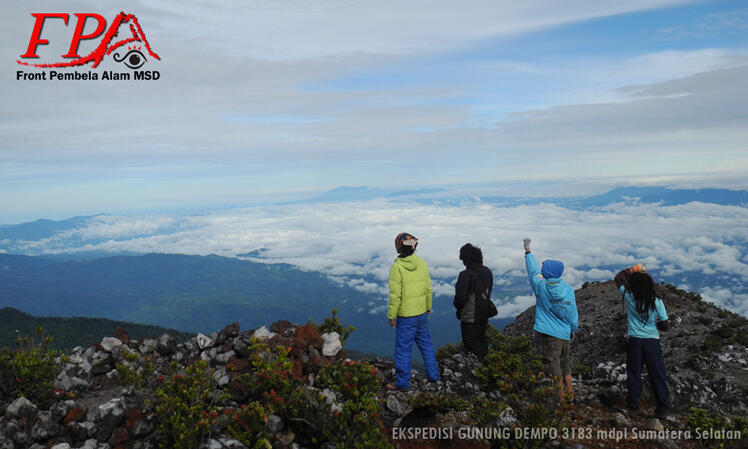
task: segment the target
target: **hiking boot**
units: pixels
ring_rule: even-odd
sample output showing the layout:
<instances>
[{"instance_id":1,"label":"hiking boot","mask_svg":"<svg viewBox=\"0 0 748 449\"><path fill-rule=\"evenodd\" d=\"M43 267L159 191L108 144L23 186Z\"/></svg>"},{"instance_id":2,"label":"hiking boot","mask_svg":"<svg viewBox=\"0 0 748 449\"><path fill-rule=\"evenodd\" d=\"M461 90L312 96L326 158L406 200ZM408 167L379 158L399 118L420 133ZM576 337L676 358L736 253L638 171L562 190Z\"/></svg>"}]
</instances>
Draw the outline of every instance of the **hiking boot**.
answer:
<instances>
[{"instance_id":1,"label":"hiking boot","mask_svg":"<svg viewBox=\"0 0 748 449\"><path fill-rule=\"evenodd\" d=\"M640 408L635 408L628 406L627 406L625 410L628 415L633 418L639 417L643 416Z\"/></svg>"}]
</instances>

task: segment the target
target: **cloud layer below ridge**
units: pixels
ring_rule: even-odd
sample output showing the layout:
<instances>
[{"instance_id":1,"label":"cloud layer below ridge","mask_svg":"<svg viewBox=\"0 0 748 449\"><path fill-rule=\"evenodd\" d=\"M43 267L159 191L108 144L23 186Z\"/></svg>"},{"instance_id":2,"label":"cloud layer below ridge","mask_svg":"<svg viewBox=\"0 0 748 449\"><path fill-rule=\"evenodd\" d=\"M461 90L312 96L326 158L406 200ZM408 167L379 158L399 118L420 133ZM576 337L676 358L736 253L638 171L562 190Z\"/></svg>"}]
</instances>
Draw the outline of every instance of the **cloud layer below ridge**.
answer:
<instances>
[{"instance_id":1,"label":"cloud layer below ridge","mask_svg":"<svg viewBox=\"0 0 748 449\"><path fill-rule=\"evenodd\" d=\"M247 257L269 263L290 263L305 270L318 271L365 292L378 293L386 302L386 280L394 254L393 239L397 233L407 231L419 237L419 254L428 262L437 294L452 295L454 282L462 266L458 258L459 247L468 241L481 247L496 279L495 297L500 299L502 316L512 316L533 303L525 284L522 237L530 236L537 259L556 258L566 263L565 279L576 288L586 281L610 280L618 270L638 262L645 263L657 282L665 281L700 292L706 299L748 316L748 257L746 253L748 208L698 203L666 207L653 204L633 205L618 204L599 209L576 211L549 204L502 207L475 201L458 206L426 205L409 202L379 199L366 202L287 205L233 209L193 216L100 216L92 218L86 226L65 231L43 240L15 242L9 251L30 254L41 254L90 251L151 253L156 252Z\"/></svg>"}]
</instances>

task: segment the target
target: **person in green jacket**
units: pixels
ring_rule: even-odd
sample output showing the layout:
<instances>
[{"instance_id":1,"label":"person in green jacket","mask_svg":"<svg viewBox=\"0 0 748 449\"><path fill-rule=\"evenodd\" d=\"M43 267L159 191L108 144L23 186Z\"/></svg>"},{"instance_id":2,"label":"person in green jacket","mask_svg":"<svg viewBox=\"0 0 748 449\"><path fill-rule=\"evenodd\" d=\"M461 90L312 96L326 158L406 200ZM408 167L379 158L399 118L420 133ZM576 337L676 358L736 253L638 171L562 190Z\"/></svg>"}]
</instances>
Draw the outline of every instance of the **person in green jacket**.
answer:
<instances>
[{"instance_id":1,"label":"person in green jacket","mask_svg":"<svg viewBox=\"0 0 748 449\"><path fill-rule=\"evenodd\" d=\"M395 388L406 391L410 386L412 348L414 341L423 355L427 378L431 381L438 381L440 378L428 324L428 316L431 312L433 295L431 281L426 263L414 252L419 240L409 233L399 233L395 239L395 245L398 255L389 272L389 287L390 293L387 317L391 326L396 328L395 358L396 372Z\"/></svg>"}]
</instances>

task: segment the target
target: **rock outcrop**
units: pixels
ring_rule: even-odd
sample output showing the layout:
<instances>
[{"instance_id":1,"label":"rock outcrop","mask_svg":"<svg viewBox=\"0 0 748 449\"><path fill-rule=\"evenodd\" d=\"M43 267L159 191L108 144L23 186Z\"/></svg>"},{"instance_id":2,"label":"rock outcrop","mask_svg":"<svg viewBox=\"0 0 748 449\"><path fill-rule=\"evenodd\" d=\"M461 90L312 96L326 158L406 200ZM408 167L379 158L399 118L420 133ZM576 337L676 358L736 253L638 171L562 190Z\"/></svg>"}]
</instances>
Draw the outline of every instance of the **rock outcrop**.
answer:
<instances>
[{"instance_id":1,"label":"rock outcrop","mask_svg":"<svg viewBox=\"0 0 748 449\"><path fill-rule=\"evenodd\" d=\"M739 416L748 416L748 326L748 320L703 301L700 296L677 289L669 285L657 284L655 293L664 301L671 323L671 330L661 333L661 342L673 404L676 409L686 413L691 406ZM590 401L596 398L606 404L623 406L626 389L626 354L618 350L627 332L627 320L623 309L621 296L613 281L586 284L575 292L580 319L579 330L572 345L573 362L581 374L580 388L583 400ZM505 334L532 336L535 306L520 314L505 330ZM645 376L644 401L654 402Z\"/></svg>"}]
</instances>

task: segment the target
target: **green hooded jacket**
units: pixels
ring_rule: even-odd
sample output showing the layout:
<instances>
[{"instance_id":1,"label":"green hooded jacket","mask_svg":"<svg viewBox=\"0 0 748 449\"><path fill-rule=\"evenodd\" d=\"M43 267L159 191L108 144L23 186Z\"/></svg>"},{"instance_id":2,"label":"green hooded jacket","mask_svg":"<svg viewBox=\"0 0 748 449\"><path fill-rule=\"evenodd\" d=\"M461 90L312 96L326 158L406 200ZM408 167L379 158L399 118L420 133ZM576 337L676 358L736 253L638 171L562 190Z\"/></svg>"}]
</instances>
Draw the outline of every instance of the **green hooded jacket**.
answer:
<instances>
[{"instance_id":1,"label":"green hooded jacket","mask_svg":"<svg viewBox=\"0 0 748 449\"><path fill-rule=\"evenodd\" d=\"M390 293L387 317L394 320L397 316L407 317L420 315L432 309L432 292L431 281L426 263L415 254L405 257L395 259L389 274L389 287Z\"/></svg>"}]
</instances>

